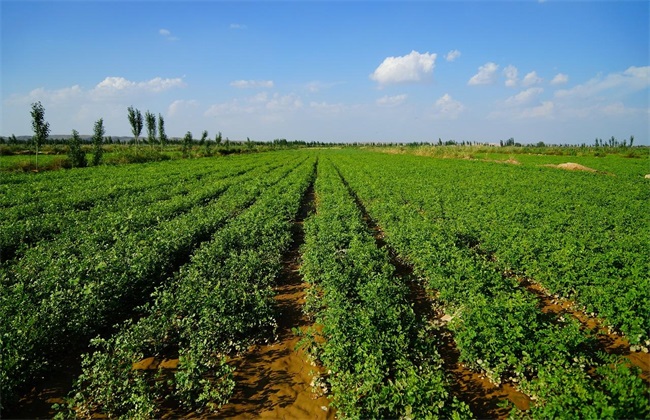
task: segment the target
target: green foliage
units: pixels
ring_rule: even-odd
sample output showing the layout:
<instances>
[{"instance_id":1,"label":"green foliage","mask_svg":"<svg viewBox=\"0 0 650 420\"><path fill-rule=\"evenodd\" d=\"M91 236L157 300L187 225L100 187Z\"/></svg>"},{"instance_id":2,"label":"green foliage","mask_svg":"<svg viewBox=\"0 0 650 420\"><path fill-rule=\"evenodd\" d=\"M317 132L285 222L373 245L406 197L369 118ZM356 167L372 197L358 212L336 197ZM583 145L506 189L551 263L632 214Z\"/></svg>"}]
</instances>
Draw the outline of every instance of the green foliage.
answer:
<instances>
[{"instance_id":1,"label":"green foliage","mask_svg":"<svg viewBox=\"0 0 650 420\"><path fill-rule=\"evenodd\" d=\"M306 307L323 327L323 341L309 340L310 332L303 341L310 353L318 358L330 373L327 378L332 389L332 403L340 416L348 418L453 417L457 416L470 417L469 409L450 395L448 380L439 366L441 362L430 335L422 333L425 324L417 320L407 299L408 289L400 278L393 276L393 269L384 250L378 249L363 220L360 212L331 163L322 159L319 164L315 190L317 197L316 213L305 222L305 241L301 271L315 293L308 294Z\"/></svg>"},{"instance_id":2,"label":"green foliage","mask_svg":"<svg viewBox=\"0 0 650 420\"><path fill-rule=\"evenodd\" d=\"M100 164L102 159L103 154L103 150L102 145L105 133L105 129L103 123L103 119L100 119L95 122L94 127L94 133L92 138L93 148L93 158L92 163L94 167Z\"/></svg>"},{"instance_id":3,"label":"green foliage","mask_svg":"<svg viewBox=\"0 0 650 420\"><path fill-rule=\"evenodd\" d=\"M184 158L190 157L189 156L193 141L192 134L189 130L184 137L183 139L182 148L182 154Z\"/></svg>"},{"instance_id":4,"label":"green foliage","mask_svg":"<svg viewBox=\"0 0 650 420\"><path fill-rule=\"evenodd\" d=\"M159 142L161 149L162 151L162 149L167 142L168 140L165 131L164 124L164 120L161 114L158 114L158 130Z\"/></svg>"},{"instance_id":5,"label":"green foliage","mask_svg":"<svg viewBox=\"0 0 650 420\"><path fill-rule=\"evenodd\" d=\"M50 133L50 128L49 123L45 121L44 115L45 111L43 106L40 101L38 102L32 103L32 109L31 113L32 119L32 128L34 132L33 141L35 145L36 164L36 168L38 171L38 158L39 148L47 139ZM11 136L15 139L15 136Z\"/></svg>"},{"instance_id":6,"label":"green foliage","mask_svg":"<svg viewBox=\"0 0 650 420\"><path fill-rule=\"evenodd\" d=\"M139 144L139 137L141 133L143 126L143 118L141 112L137 109L135 109L131 106L127 108L128 118L136 144Z\"/></svg>"},{"instance_id":7,"label":"green foliage","mask_svg":"<svg viewBox=\"0 0 650 420\"><path fill-rule=\"evenodd\" d=\"M72 132L72 136L69 141L68 148L68 158L71 163L72 167L78 168L87 166L87 161L85 152L82 149L81 143L81 139L78 132L73 129Z\"/></svg>"},{"instance_id":8,"label":"green foliage","mask_svg":"<svg viewBox=\"0 0 650 420\"><path fill-rule=\"evenodd\" d=\"M156 129L157 131L156 122L156 116L147 110L145 114L145 119L147 130L147 141L152 148L156 140Z\"/></svg>"}]
</instances>

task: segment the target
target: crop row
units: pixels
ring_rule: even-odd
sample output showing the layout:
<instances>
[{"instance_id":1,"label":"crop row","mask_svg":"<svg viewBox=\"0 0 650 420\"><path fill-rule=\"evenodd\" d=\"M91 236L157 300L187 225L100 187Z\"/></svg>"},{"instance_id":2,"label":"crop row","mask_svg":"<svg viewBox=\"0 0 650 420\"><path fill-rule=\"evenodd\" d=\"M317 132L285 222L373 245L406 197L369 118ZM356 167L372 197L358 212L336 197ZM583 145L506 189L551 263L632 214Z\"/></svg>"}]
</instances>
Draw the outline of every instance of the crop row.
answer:
<instances>
[{"instance_id":1,"label":"crop row","mask_svg":"<svg viewBox=\"0 0 650 420\"><path fill-rule=\"evenodd\" d=\"M369 213L381 226L388 242L399 254L401 258L413 265L416 273L425 278L452 319L449 325L460 352L460 360L473 368L484 372L494 381L510 380L514 382L536 402L526 415L542 418L562 416L600 418L604 417L625 418L647 416L650 412L647 388L639 376L639 371L620 358L596 352L595 339L582 331L576 320L555 317L542 312L538 307L536 298L521 288L517 281L502 274L497 264L469 247L463 231L457 231L448 213L450 208L459 208L463 203L448 203L454 196L442 198L438 192L427 189L425 184L442 175L437 173L435 167L423 165L429 169L428 175L410 176L414 166L395 158L388 165L379 158L375 160L340 154L334 159L345 178L363 202Z\"/></svg>"},{"instance_id":2,"label":"crop row","mask_svg":"<svg viewBox=\"0 0 650 420\"><path fill-rule=\"evenodd\" d=\"M303 196L314 176L314 159L310 158L273 186L261 192L255 204L230 221L199 248L169 283L157 290L151 303L145 307L143 316L136 322L127 321L111 338L92 340L96 351L84 357L84 368L70 405L75 411L68 413L80 416L91 416L95 414L133 418L160 416L163 406L171 404L190 410L215 411L228 400L234 385L232 377L233 368L227 364L228 355L246 349L253 340L272 337L276 326L273 284L281 268L281 257L290 245L292 221L297 213ZM138 363L152 357L156 365L149 369L138 368Z\"/></svg>"},{"instance_id":3,"label":"crop row","mask_svg":"<svg viewBox=\"0 0 650 420\"><path fill-rule=\"evenodd\" d=\"M186 260L194 248L230 219L255 202L260 193L282 179L299 164L294 155L286 155L275 170L264 165L240 178L236 188L223 189L217 185L215 198L199 204L186 201L187 208L176 216L147 227L128 228L128 214L123 215L124 224L108 222L115 230L101 229L101 219L74 238L64 234L53 242L40 244L28 250L25 255L7 270L0 272L2 289L0 297L0 347L2 354L1 378L3 402L10 401L17 389L43 370L57 355L83 345L94 335L111 327L116 322L130 316L134 307L144 302L153 289ZM146 207L131 211L147 213Z\"/></svg>"},{"instance_id":4,"label":"crop row","mask_svg":"<svg viewBox=\"0 0 650 420\"><path fill-rule=\"evenodd\" d=\"M74 176L64 182L58 179L49 181L38 180L39 187L23 188L15 195L24 198L2 211L4 216L0 224L0 261L5 261L20 255L19 248L26 248L39 241L48 240L72 227L83 228L87 225L93 225L95 220L110 218L123 219L122 214L151 204L161 200L168 200L192 193L197 187L204 186L208 187L213 181L241 175L260 164L258 159L221 161L219 166L190 167L181 172L170 171L165 174L155 167L148 171L138 168L132 173L122 167L113 169L113 173L105 178L98 174L91 181L83 182L79 186L75 185L76 180ZM54 189L53 195L44 193ZM161 218L165 217L164 213L158 212ZM31 198L24 199L25 194Z\"/></svg>"},{"instance_id":5,"label":"crop row","mask_svg":"<svg viewBox=\"0 0 650 420\"><path fill-rule=\"evenodd\" d=\"M558 169L439 159L429 159L410 156L361 155L357 152L356 156L372 174L378 174L396 190L405 192L401 198L430 219L444 224L463 243L493 257L501 270L519 273L536 280L552 294L574 300L588 313L604 318L608 324L623 332L632 344L650 346L650 270L650 214L647 210L650 194L647 181L641 177L620 177L589 173L563 171Z\"/></svg>"},{"instance_id":6,"label":"crop row","mask_svg":"<svg viewBox=\"0 0 650 420\"><path fill-rule=\"evenodd\" d=\"M395 275L386 250L378 248L364 221L361 213L330 161L320 160L315 187L316 213L305 221L305 239L301 271L310 286L306 306L306 312L315 318L316 325L322 326L322 331L316 328L307 333L303 343L329 372L327 380L332 389L331 403L339 415L348 418L452 417L470 414L468 407L450 394L447 376L441 368L442 363L432 336L427 331L425 320L417 318L408 299L408 287Z\"/></svg>"}]
</instances>

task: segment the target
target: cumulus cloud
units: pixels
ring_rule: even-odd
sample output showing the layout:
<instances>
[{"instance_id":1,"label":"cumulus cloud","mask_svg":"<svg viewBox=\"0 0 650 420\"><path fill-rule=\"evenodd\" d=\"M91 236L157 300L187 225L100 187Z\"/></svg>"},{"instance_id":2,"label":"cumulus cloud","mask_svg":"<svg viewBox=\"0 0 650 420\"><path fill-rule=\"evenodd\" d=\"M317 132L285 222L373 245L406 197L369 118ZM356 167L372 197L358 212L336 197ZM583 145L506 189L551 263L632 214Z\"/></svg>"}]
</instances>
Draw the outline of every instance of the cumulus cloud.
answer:
<instances>
[{"instance_id":1,"label":"cumulus cloud","mask_svg":"<svg viewBox=\"0 0 650 420\"><path fill-rule=\"evenodd\" d=\"M230 83L230 87L231 86L238 88L273 88L275 83L271 80L237 80Z\"/></svg>"},{"instance_id":2,"label":"cumulus cloud","mask_svg":"<svg viewBox=\"0 0 650 420\"><path fill-rule=\"evenodd\" d=\"M435 102L434 108L435 112L435 116L439 118L450 119L455 119L465 110L465 106L459 101L455 100L447 93L446 93Z\"/></svg>"},{"instance_id":3,"label":"cumulus cloud","mask_svg":"<svg viewBox=\"0 0 650 420\"><path fill-rule=\"evenodd\" d=\"M389 96L387 95L380 98L376 100L376 104L382 106L397 106L403 103L407 99L407 95L405 94L399 94L401 95Z\"/></svg>"},{"instance_id":4,"label":"cumulus cloud","mask_svg":"<svg viewBox=\"0 0 650 420\"><path fill-rule=\"evenodd\" d=\"M38 88L31 91L27 94L19 95L13 95L9 100L10 103L28 103L36 101L40 101L46 104L60 104L65 102L80 101L103 101L114 98L145 94L156 94L170 89L184 87L185 84L181 78L164 78L158 77L146 81L134 82L122 77L109 76L90 89L86 90L78 85L53 90L42 88Z\"/></svg>"},{"instance_id":5,"label":"cumulus cloud","mask_svg":"<svg viewBox=\"0 0 650 420\"><path fill-rule=\"evenodd\" d=\"M511 65L509 65L503 69L503 75L506 77L505 86L510 87L514 87L517 85L518 81L518 70L515 66Z\"/></svg>"},{"instance_id":6,"label":"cumulus cloud","mask_svg":"<svg viewBox=\"0 0 650 420\"><path fill-rule=\"evenodd\" d=\"M399 83L416 83L428 80L431 76L434 68L437 55L428 53L420 53L414 50L407 55L396 57L387 57L369 77L381 85L385 85Z\"/></svg>"},{"instance_id":7,"label":"cumulus cloud","mask_svg":"<svg viewBox=\"0 0 650 420\"><path fill-rule=\"evenodd\" d=\"M347 109L346 105L340 103L336 103L320 102L312 101L309 105L310 109L314 110L320 114L326 113L327 114L338 114L342 112Z\"/></svg>"},{"instance_id":8,"label":"cumulus cloud","mask_svg":"<svg viewBox=\"0 0 650 420\"><path fill-rule=\"evenodd\" d=\"M157 93L174 88L178 88L186 86L181 78L165 78L157 77L146 81L138 82L131 81L122 77L115 77L111 76L106 78L95 86L90 92L91 96L95 97L99 96L101 97L119 95L134 93Z\"/></svg>"},{"instance_id":9,"label":"cumulus cloud","mask_svg":"<svg viewBox=\"0 0 650 420\"><path fill-rule=\"evenodd\" d=\"M558 73L551 81L550 84L553 85L557 85L566 84L568 81L568 75L562 73Z\"/></svg>"},{"instance_id":10,"label":"cumulus cloud","mask_svg":"<svg viewBox=\"0 0 650 420\"><path fill-rule=\"evenodd\" d=\"M533 71L531 72L530 72L523 78L522 83L523 86L530 86L541 83L543 79L538 76L536 72L537 71Z\"/></svg>"},{"instance_id":11,"label":"cumulus cloud","mask_svg":"<svg viewBox=\"0 0 650 420\"><path fill-rule=\"evenodd\" d=\"M640 67L633 66L622 72L610 73L604 77L600 76L595 77L583 84L577 85L570 89L559 90L554 94L558 98L593 98L593 96L605 91L615 91L619 94L634 92L648 88L650 85L650 66Z\"/></svg>"},{"instance_id":12,"label":"cumulus cloud","mask_svg":"<svg viewBox=\"0 0 650 420\"><path fill-rule=\"evenodd\" d=\"M204 115L210 117L214 117L226 115L249 114L258 114L262 116L271 114L278 115L292 112L303 107L303 103L300 97L292 93L284 95L277 93L270 95L265 92L246 98L240 99L236 99L226 102L212 105L205 111Z\"/></svg>"},{"instance_id":13,"label":"cumulus cloud","mask_svg":"<svg viewBox=\"0 0 650 420\"><path fill-rule=\"evenodd\" d=\"M495 82L497 75L498 65L492 62L489 62L484 65L479 67L478 72L468 81L468 85L478 85L491 84Z\"/></svg>"},{"instance_id":14,"label":"cumulus cloud","mask_svg":"<svg viewBox=\"0 0 650 420\"><path fill-rule=\"evenodd\" d=\"M461 52L458 50L453 50L449 51L445 57L445 58L448 62L452 62L454 61L461 56Z\"/></svg>"},{"instance_id":15,"label":"cumulus cloud","mask_svg":"<svg viewBox=\"0 0 650 420\"><path fill-rule=\"evenodd\" d=\"M526 104L543 92L543 89L539 87L532 87L534 88L529 88L513 96L512 96L505 100L506 105L511 106L517 106Z\"/></svg>"},{"instance_id":16,"label":"cumulus cloud","mask_svg":"<svg viewBox=\"0 0 650 420\"><path fill-rule=\"evenodd\" d=\"M179 114L183 111L189 109L195 109L199 106L199 102L195 100L175 100L168 106L167 114L169 117L173 117Z\"/></svg>"},{"instance_id":17,"label":"cumulus cloud","mask_svg":"<svg viewBox=\"0 0 650 420\"><path fill-rule=\"evenodd\" d=\"M526 108L522 110L519 116L521 118L547 118L552 117L555 106L552 101L543 101L542 104L534 107Z\"/></svg>"},{"instance_id":18,"label":"cumulus cloud","mask_svg":"<svg viewBox=\"0 0 650 420\"><path fill-rule=\"evenodd\" d=\"M162 28L163 29L159 29L159 34L165 38L170 41L175 41L179 39L179 38L173 35L172 34L170 30Z\"/></svg>"}]
</instances>

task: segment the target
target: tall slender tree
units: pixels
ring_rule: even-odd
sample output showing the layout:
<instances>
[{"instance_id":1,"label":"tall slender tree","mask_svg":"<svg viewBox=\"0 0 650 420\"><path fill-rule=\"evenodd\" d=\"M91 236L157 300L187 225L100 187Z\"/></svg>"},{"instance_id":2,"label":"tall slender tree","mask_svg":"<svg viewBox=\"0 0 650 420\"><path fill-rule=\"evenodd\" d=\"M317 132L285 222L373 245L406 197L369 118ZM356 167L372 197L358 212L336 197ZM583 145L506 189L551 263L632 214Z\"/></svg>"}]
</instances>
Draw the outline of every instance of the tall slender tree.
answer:
<instances>
[{"instance_id":1,"label":"tall slender tree","mask_svg":"<svg viewBox=\"0 0 650 420\"><path fill-rule=\"evenodd\" d=\"M72 129L72 136L68 142L69 146L68 156L70 160L73 167L83 167L87 166L86 156L81 147L81 139L77 130Z\"/></svg>"},{"instance_id":2,"label":"tall slender tree","mask_svg":"<svg viewBox=\"0 0 650 420\"><path fill-rule=\"evenodd\" d=\"M193 140L192 137L192 132L188 131L185 136L183 140L183 150L182 148L183 157L189 157L189 153L191 145Z\"/></svg>"},{"instance_id":3,"label":"tall slender tree","mask_svg":"<svg viewBox=\"0 0 650 420\"><path fill-rule=\"evenodd\" d=\"M155 115L151 113L147 110L145 114L145 119L147 130L148 135L147 140L150 145L153 149L156 138L156 119Z\"/></svg>"},{"instance_id":4,"label":"tall slender tree","mask_svg":"<svg viewBox=\"0 0 650 420\"><path fill-rule=\"evenodd\" d=\"M31 113L32 119L32 126L34 133L33 140L35 144L36 150L36 170L38 170L38 158L39 148L47 139L50 133L50 128L49 123L45 121L44 116L45 111L43 106L40 101L32 104L32 109Z\"/></svg>"},{"instance_id":5,"label":"tall slender tree","mask_svg":"<svg viewBox=\"0 0 650 420\"><path fill-rule=\"evenodd\" d=\"M167 142L167 137L165 131L164 124L164 120L161 114L158 114L158 131L160 147L162 152L164 146Z\"/></svg>"},{"instance_id":6,"label":"tall slender tree","mask_svg":"<svg viewBox=\"0 0 650 420\"><path fill-rule=\"evenodd\" d=\"M103 143L105 131L102 118L101 118L95 122L94 127L94 133L92 138L93 146L93 158L92 163L94 167L100 164L102 159L103 151L102 145Z\"/></svg>"},{"instance_id":7,"label":"tall slender tree","mask_svg":"<svg viewBox=\"0 0 650 420\"><path fill-rule=\"evenodd\" d=\"M143 126L143 120L141 112L137 109L135 109L131 106L127 108L129 122L131 126L133 135L137 146L139 143L139 137L141 133Z\"/></svg>"}]
</instances>

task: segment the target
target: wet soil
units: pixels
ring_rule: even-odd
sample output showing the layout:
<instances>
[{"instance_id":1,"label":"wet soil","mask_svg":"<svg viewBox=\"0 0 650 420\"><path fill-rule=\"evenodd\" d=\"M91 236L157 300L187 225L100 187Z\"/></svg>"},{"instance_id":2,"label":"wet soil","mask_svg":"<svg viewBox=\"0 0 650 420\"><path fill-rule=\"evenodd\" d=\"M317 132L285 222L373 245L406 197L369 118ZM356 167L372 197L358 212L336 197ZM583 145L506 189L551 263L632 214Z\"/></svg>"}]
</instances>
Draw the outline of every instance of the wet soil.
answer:
<instances>
[{"instance_id":1,"label":"wet soil","mask_svg":"<svg viewBox=\"0 0 650 420\"><path fill-rule=\"evenodd\" d=\"M416 278L413 273L413 268L399 259L397 253L385 241L383 231L369 215L363 204L339 172L339 174L349 192L355 200L365 222L372 233L379 248L384 248L388 251L391 263L395 268L395 275L403 279L405 283L409 288L409 299L413 306L414 312L419 318L438 326L438 338L441 345L438 349L442 358L444 368L451 376L451 392L460 400L468 404L474 415L478 418L507 418L511 408L499 407L507 402L521 410L526 410L530 408L531 401L529 397L519 391L512 385L508 383L497 385L491 382L484 376L477 372L473 371L459 362L460 353L453 338L453 334L444 326L445 320L444 314L434 308L434 298Z\"/></svg>"},{"instance_id":2,"label":"wet soil","mask_svg":"<svg viewBox=\"0 0 650 420\"><path fill-rule=\"evenodd\" d=\"M304 243L303 220L313 211L314 201L313 186L307 192L294 226L293 245L285 257L283 269L276 288L276 300L279 310L277 341L267 344L256 345L240 356L234 358L230 361L235 368L234 377L236 384L233 396L228 404L223 407L216 418L332 419L336 414L330 409L327 397L315 394L311 384L314 374L319 369L309 363L307 355L295 348L300 338L292 330L296 328L305 329L312 324L302 310L305 300L305 291L307 287L299 273L300 261L299 247Z\"/></svg>"}]
</instances>

